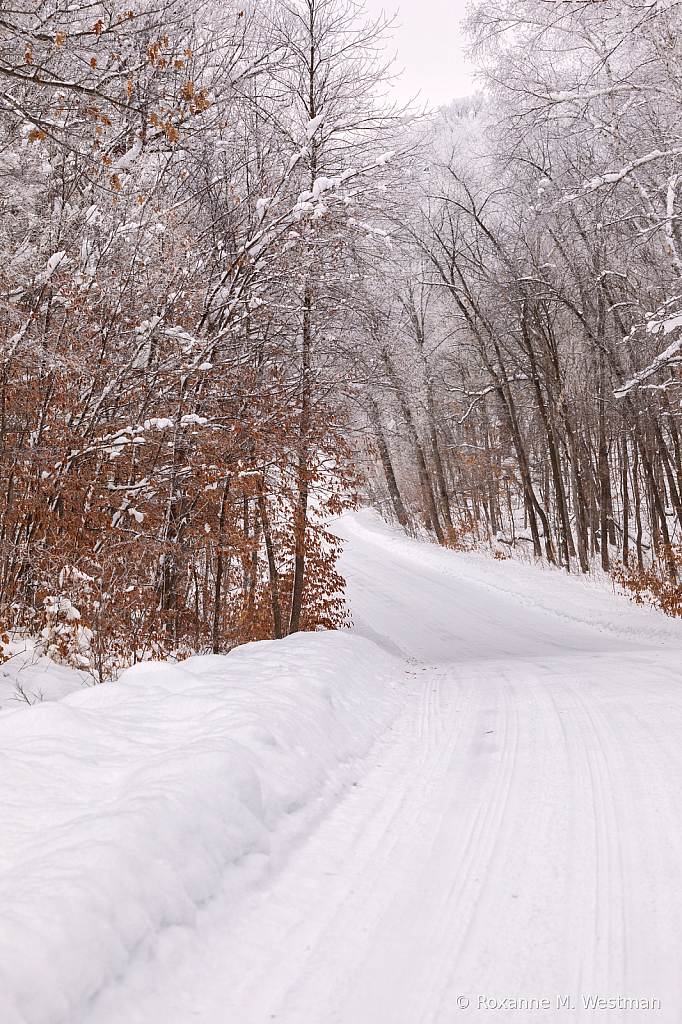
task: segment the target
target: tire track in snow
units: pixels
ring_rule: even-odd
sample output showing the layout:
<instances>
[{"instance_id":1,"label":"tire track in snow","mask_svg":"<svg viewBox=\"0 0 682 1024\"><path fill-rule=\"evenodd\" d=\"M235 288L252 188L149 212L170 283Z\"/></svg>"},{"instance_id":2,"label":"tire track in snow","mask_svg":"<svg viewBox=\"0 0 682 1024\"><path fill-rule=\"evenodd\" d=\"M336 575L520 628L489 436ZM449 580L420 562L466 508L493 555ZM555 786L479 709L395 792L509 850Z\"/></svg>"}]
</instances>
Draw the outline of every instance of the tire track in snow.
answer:
<instances>
[{"instance_id":1,"label":"tire track in snow","mask_svg":"<svg viewBox=\"0 0 682 1024\"><path fill-rule=\"evenodd\" d=\"M598 722L597 715L574 689L573 698L581 720L578 734L582 742L582 763L588 766L591 801L593 839L593 920L585 914L582 931L583 950L577 986L578 992L589 993L597 991L606 977L609 992L619 987L627 977L626 933L624 915L624 879L620 845L620 822L615 800L614 783L603 738L610 728L602 715Z\"/></svg>"},{"instance_id":2,"label":"tire track in snow","mask_svg":"<svg viewBox=\"0 0 682 1024\"><path fill-rule=\"evenodd\" d=\"M682 774L679 654L640 647L633 641L625 652L616 639L530 611L463 579L447 579L414 558L396 560L365 533L352 541L348 563L368 635L394 650L400 642L408 655L405 713L358 768L358 781L293 851L265 888L246 897L227 923L218 904L202 921L202 947L165 978L168 990L92 1024L268 1024L445 1024L507 1020L504 1011L476 1009L479 992L495 998L570 995L578 1010L523 1015L546 1024L568 1018L580 1022L593 1019L579 1010L581 995L659 997L664 1001L658 1024L678 1024L682 993L680 942L682 931ZM641 1013L597 1011L599 1021L641 1024ZM456 1005L459 994L472 998L468 1016ZM627 695L619 704L614 696L621 684Z\"/></svg>"},{"instance_id":3,"label":"tire track in snow","mask_svg":"<svg viewBox=\"0 0 682 1024\"><path fill-rule=\"evenodd\" d=\"M658 838L662 833L677 836L678 858L680 851L679 831L680 799L675 808L669 806L665 786L660 784L673 764L679 779L679 754L673 759L662 740L679 748L679 733L664 724L654 735L656 751L664 765L648 764L651 734L642 702L620 701L612 708L588 681L588 686L564 685L564 699L572 703L576 713L573 732L581 748L573 762L588 766L592 808L592 842L594 870L592 900L593 916L585 915L582 924L582 953L579 959L581 974L575 990L593 994L608 987L610 991L664 996L660 965L670 959L669 935L680 931L680 870L655 863L662 859ZM658 799L667 804L667 820L652 812L650 800L642 798L642 788L650 788L650 774L659 774ZM640 1022L641 1010L623 1009L605 1014L598 1010L599 1019ZM665 984L665 992L680 991L680 969L678 964L676 985ZM665 888L656 895L655 877L666 880ZM671 1011L676 996L668 996L667 1013ZM659 901L652 913L651 899ZM664 926L668 914L672 919L668 927Z\"/></svg>"},{"instance_id":4,"label":"tire track in snow","mask_svg":"<svg viewBox=\"0 0 682 1024\"><path fill-rule=\"evenodd\" d=\"M319 989L318 1006L330 1005L338 981L353 971L363 949L363 937L379 926L384 906L412 869L411 848L405 844L405 817L412 846L421 841L421 828L413 819L421 806L424 787L435 769L427 757L433 746L433 689L431 673L410 665L411 695L404 715L378 743L362 765L358 764L359 780L318 824L313 834L294 851L277 876L268 878L268 886L244 901L226 934L221 921L213 920L206 933L212 952L205 965L190 957L185 975L182 970L167 979L172 996L168 999L156 993L147 1007L137 1002L132 1015L130 1007L117 1014L101 1017L108 1021L182 1024L191 1018L210 1022L269 1020L271 1014L310 1024L310 993ZM354 944L339 944L338 935L357 935ZM409 761L418 770L405 773L406 747ZM213 1017L212 1006L221 1006L220 1017ZM268 935L268 952L263 950L263 936ZM418 721L424 724L423 731L419 737ZM299 996L305 1004L299 1015Z\"/></svg>"},{"instance_id":5,"label":"tire track in snow","mask_svg":"<svg viewBox=\"0 0 682 1024\"><path fill-rule=\"evenodd\" d=\"M480 724L493 724L497 726L493 731L501 747L501 755L497 771L487 779L486 791L479 794L479 809L470 825L470 831L459 862L453 864L451 885L444 900L443 909L435 921L430 939L428 962L432 965L425 990L434 995L421 1009L416 1005L414 1020L421 1024L437 1020L442 1008L449 1015L455 1007L446 1005L454 964L459 960L469 938L478 900L489 884L495 884L491 877L500 838L500 825L505 815L513 780L518 733L518 717L510 696L510 687L502 680L500 707L494 721ZM470 683L471 688L476 684L475 674ZM456 751L450 749L449 754L455 757Z\"/></svg>"},{"instance_id":6,"label":"tire track in snow","mask_svg":"<svg viewBox=\"0 0 682 1024\"><path fill-rule=\"evenodd\" d=\"M437 735L443 725L438 711L445 673L441 667L430 667L416 672L422 687L417 717L419 744L414 743L415 730L406 716L407 734L413 734L408 750L396 751L396 765L401 764L404 775L406 762L419 771L409 773L411 780L395 813L373 851L365 851L364 864L352 865L358 870L357 883L349 899L339 904L328 931L310 964L303 987L305 1006L298 1008L296 999L281 1006L279 1011L290 1024L310 1024L310 992L316 992L315 1005L329 1007L329 1016L320 1009L318 1020L331 1022L352 1020L359 1024L366 1020L375 1024L388 1012L383 996L381 1012L368 999L361 1010L346 1005L348 989L361 990L363 963L375 964L381 953L376 948L382 936L387 935L389 944L402 929L393 930L388 917L399 893L415 889L412 874L424 848L428 849L432 843L428 793L438 786L454 745L465 728L465 717L471 701L471 691L459 695L464 714L453 716L449 724L447 741L439 744ZM357 946L355 954L329 983L321 982L331 950L348 935L353 935ZM391 868L389 859L381 855L387 848L400 869ZM389 1019L398 1019L392 1011Z\"/></svg>"},{"instance_id":7,"label":"tire track in snow","mask_svg":"<svg viewBox=\"0 0 682 1024\"><path fill-rule=\"evenodd\" d=\"M347 985L356 995L345 999L331 1020L364 1024L406 1024L435 1020L442 990L446 988L460 953L468 938L468 929L494 859L500 822L504 817L515 761L516 714L510 702L492 712L477 702L477 673L450 673L446 682L458 688L462 699L451 715L446 735L430 763L428 773L410 811L416 820L425 819L425 842L416 850L412 884L397 889L372 935L371 954ZM471 747L480 747L474 759L482 762L475 785L463 790L460 783L462 765L471 763ZM478 737L485 737L491 724L497 740L502 740L499 757L494 761ZM442 789L444 778L452 785L451 799L445 807L434 796ZM407 817L400 826L407 835L412 823ZM453 761L459 762L459 771L452 773ZM462 796L469 796L461 810Z\"/></svg>"}]
</instances>

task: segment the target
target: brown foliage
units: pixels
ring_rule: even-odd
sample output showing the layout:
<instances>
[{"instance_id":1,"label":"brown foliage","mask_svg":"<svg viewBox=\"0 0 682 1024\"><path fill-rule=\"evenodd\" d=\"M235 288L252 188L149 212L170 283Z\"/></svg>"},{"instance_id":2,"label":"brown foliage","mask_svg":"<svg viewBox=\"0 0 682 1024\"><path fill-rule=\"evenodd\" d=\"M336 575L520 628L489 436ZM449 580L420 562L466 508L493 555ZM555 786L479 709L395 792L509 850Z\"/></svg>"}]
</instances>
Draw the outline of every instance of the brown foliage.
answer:
<instances>
[{"instance_id":1,"label":"brown foliage","mask_svg":"<svg viewBox=\"0 0 682 1024\"><path fill-rule=\"evenodd\" d=\"M671 617L682 617L682 581L680 577L682 566L682 545L673 545L665 549L663 564L655 562L650 567L640 568L636 565L630 566L619 565L612 571L612 578L630 597L637 604L649 603Z\"/></svg>"},{"instance_id":2,"label":"brown foliage","mask_svg":"<svg viewBox=\"0 0 682 1024\"><path fill-rule=\"evenodd\" d=\"M227 650L240 643L274 636L274 594L286 632L292 592L296 507L300 479L300 411L296 392L272 360L246 364L219 358L197 367L185 346L196 297L189 287L174 306L175 324L149 322L124 316L65 275L51 282L47 300L40 304L30 295L6 312L0 379L0 621L2 629L22 629L41 636L42 648L56 660L89 669L100 682L121 667L142 658L186 655L206 649ZM309 515L305 526L306 572L301 629L332 628L344 624L343 581L336 571L337 545L322 523L352 504L353 469L330 409L318 403L306 414L307 483L317 502L317 515ZM276 576L264 552L266 529L271 542Z\"/></svg>"}]
</instances>

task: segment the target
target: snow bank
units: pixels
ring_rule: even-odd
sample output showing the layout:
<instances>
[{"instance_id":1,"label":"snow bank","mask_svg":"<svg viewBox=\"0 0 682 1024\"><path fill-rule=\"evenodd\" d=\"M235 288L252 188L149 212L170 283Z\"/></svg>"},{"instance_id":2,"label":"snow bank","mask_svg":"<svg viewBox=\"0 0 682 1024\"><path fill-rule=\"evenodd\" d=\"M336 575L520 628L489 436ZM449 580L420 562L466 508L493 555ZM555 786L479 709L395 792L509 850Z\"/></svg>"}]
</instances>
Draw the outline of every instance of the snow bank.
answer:
<instances>
[{"instance_id":1,"label":"snow bank","mask_svg":"<svg viewBox=\"0 0 682 1024\"><path fill-rule=\"evenodd\" d=\"M89 673L57 664L40 653L34 638L21 637L16 640L11 640L9 645L3 645L4 652L13 655L0 666L0 712L26 704L58 700L75 691L92 685L93 679Z\"/></svg>"},{"instance_id":2,"label":"snow bank","mask_svg":"<svg viewBox=\"0 0 682 1024\"><path fill-rule=\"evenodd\" d=\"M673 619L650 607L638 607L621 592L615 592L609 575L600 572L592 575L569 574L563 569L543 563L531 564L515 559L495 560L485 552L460 552L442 548L429 542L410 539L403 532L388 526L374 509L366 509L338 518L331 527L340 538L352 536L365 539L401 558L406 558L451 577L476 583L492 592L506 596L522 607L533 608L566 622L584 624L619 636L657 643L679 643L682 638L682 621Z\"/></svg>"},{"instance_id":3,"label":"snow bank","mask_svg":"<svg viewBox=\"0 0 682 1024\"><path fill-rule=\"evenodd\" d=\"M248 645L222 656L196 657L176 666L149 662L124 672L119 681L70 694L61 701L4 712L0 720L0 753L3 782L0 853L4 869L0 886L0 1020L5 1024L58 1024L72 1021L102 988L124 973L133 956L148 953L162 928L193 925L198 907L217 893L227 868L256 855L267 866L276 831L292 832L290 821L333 799L343 766L364 755L398 712L392 683L404 667L369 642L345 633L317 633Z\"/></svg>"}]
</instances>

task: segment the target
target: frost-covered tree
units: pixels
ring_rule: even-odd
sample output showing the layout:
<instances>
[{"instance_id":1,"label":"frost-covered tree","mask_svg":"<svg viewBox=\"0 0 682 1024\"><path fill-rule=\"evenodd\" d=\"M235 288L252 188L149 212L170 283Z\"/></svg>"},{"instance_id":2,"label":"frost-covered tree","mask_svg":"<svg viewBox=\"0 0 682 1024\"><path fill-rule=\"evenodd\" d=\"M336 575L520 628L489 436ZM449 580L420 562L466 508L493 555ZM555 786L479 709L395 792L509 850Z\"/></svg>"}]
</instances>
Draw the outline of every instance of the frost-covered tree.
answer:
<instances>
[{"instance_id":1,"label":"frost-covered tree","mask_svg":"<svg viewBox=\"0 0 682 1024\"><path fill-rule=\"evenodd\" d=\"M595 556L607 570L619 556L634 587L654 586L659 563L666 586L675 587L677 539L682 528L679 393L679 297L677 179L679 128L677 4L510 3L476 4L468 21L476 55L487 82L485 99L451 108L436 118L422 152L405 259L417 249L423 262L421 285L437 288L439 315L452 325L432 391L434 406L447 431L443 477L454 522L473 521L474 536L486 536L499 552L520 544L566 566L587 570ZM382 429L395 420L392 403L383 402ZM414 496L417 511L428 521L428 501ZM672 609L680 604L673 588L662 597ZM426 467L433 480L439 475L435 454ZM406 493L408 481L397 473L396 485ZM407 379L417 379L415 356ZM406 423L402 443L405 448L410 431Z\"/></svg>"},{"instance_id":2,"label":"frost-covered tree","mask_svg":"<svg viewBox=\"0 0 682 1024\"><path fill-rule=\"evenodd\" d=\"M359 116L343 69L362 51L370 76L369 30L344 24L344 46L323 34L327 106L343 129L333 175L304 172L323 126L296 105L298 44L281 29L296 13L269 5L233 8L170 6L120 14L98 6L69 19L66 7L21 11L5 39L7 80L0 199L5 211L0 453L5 497L0 512L3 563L0 600L5 623L44 630L45 646L56 656L89 664L101 679L118 664L164 650L226 649L245 640L344 622L342 581L336 572L334 541L324 528L325 517L339 512L354 488L354 475L332 391L331 332L342 329L343 277L360 232L350 213L371 192L387 161L376 116L365 152L355 144L348 125ZM332 4L326 3L324 25L342 31ZM22 65L16 47L34 38Z\"/></svg>"}]
</instances>

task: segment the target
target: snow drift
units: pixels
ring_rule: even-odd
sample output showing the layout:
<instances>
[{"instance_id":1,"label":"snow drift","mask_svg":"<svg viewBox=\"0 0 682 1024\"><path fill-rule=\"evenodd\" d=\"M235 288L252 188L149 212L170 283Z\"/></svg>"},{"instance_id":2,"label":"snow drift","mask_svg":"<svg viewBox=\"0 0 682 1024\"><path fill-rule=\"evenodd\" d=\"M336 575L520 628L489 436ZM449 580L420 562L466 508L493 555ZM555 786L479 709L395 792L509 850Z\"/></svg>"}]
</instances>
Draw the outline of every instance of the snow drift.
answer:
<instances>
[{"instance_id":1,"label":"snow drift","mask_svg":"<svg viewBox=\"0 0 682 1024\"><path fill-rule=\"evenodd\" d=\"M0 1018L4 1024L55 1024L72 1020L100 990L125 971L132 958L151 949L160 929L192 925L199 906L217 893L229 869L259 859L261 871L277 860L277 832L290 834L337 799L334 794L356 758L362 757L398 711L391 689L398 663L366 640L341 633L317 633L248 645L225 656L196 657L176 666L150 662L126 671L119 681L71 694L61 701L4 712L0 721L3 776L2 853L4 871L0 889Z\"/></svg>"}]
</instances>

